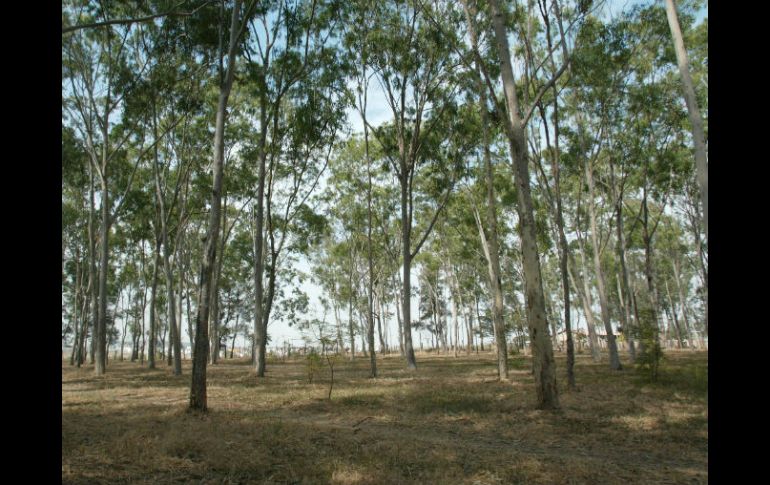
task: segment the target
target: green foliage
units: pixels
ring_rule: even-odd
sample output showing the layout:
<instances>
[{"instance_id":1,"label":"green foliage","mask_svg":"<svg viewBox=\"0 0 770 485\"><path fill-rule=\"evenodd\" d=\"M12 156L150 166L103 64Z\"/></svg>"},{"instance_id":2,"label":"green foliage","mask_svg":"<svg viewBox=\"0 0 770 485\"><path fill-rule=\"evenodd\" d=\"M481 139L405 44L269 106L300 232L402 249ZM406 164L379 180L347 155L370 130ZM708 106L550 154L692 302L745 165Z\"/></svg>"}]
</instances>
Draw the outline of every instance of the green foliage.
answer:
<instances>
[{"instance_id":1,"label":"green foliage","mask_svg":"<svg viewBox=\"0 0 770 485\"><path fill-rule=\"evenodd\" d=\"M658 379L660 363L663 358L663 352L660 343L659 336L659 332L652 309L648 308L639 308L639 320L633 332L635 338L641 345L642 351L637 354L636 363L637 370L653 382Z\"/></svg>"},{"instance_id":2,"label":"green foliage","mask_svg":"<svg viewBox=\"0 0 770 485\"><path fill-rule=\"evenodd\" d=\"M305 364L306 371L308 378L308 383L312 384L313 378L320 370L323 366L322 358L313 348L307 356L306 355Z\"/></svg>"}]
</instances>

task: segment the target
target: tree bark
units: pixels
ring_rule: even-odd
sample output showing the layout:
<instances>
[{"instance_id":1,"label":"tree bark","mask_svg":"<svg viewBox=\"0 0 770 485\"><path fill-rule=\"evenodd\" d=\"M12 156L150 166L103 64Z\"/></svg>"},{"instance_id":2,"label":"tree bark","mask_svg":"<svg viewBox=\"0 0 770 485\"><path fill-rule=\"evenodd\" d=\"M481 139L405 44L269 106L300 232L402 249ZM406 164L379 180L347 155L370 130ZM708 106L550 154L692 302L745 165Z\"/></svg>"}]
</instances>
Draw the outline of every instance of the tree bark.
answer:
<instances>
[{"instance_id":1,"label":"tree bark","mask_svg":"<svg viewBox=\"0 0 770 485\"><path fill-rule=\"evenodd\" d=\"M609 354L609 365L611 370L622 370L622 366L619 359L616 340L612 328L609 310L609 305L605 289L604 273L601 267L598 228L596 222L595 191L592 161L587 158L585 163L586 167L586 173L589 189L589 216L591 231L591 239L593 254L594 268L596 275L602 319L605 329Z\"/></svg>"},{"instance_id":2,"label":"tree bark","mask_svg":"<svg viewBox=\"0 0 770 485\"><path fill-rule=\"evenodd\" d=\"M688 110L688 114L692 128L697 176L703 211L703 225L706 237L706 244L708 244L708 179L707 152L703 122L699 109L689 69L689 63L678 18L674 0L666 0L665 5L667 17L673 40L679 69L683 87L683 93Z\"/></svg>"},{"instance_id":3,"label":"tree bark","mask_svg":"<svg viewBox=\"0 0 770 485\"><path fill-rule=\"evenodd\" d=\"M411 324L411 222L411 218L408 209L409 196L408 191L408 182L406 172L406 164L402 156L401 171L401 212L403 255L403 285L402 304L403 326L404 347L408 370L416 370L416 360L412 341Z\"/></svg>"},{"instance_id":4,"label":"tree bark","mask_svg":"<svg viewBox=\"0 0 770 485\"><path fill-rule=\"evenodd\" d=\"M156 294L158 278L159 267L161 263L160 248L160 240L158 239L155 244L154 254L155 254L153 269L150 303L150 311L149 315L150 321L150 328L148 352L148 368L152 369L156 369L156 354L157 330Z\"/></svg>"},{"instance_id":5,"label":"tree bark","mask_svg":"<svg viewBox=\"0 0 770 485\"><path fill-rule=\"evenodd\" d=\"M686 333L688 340L692 341L689 321L685 298L681 282L679 265L680 265L678 260L674 258L673 265L675 279L677 286L680 303L681 311L684 323ZM668 292L668 286L667 289Z\"/></svg>"},{"instance_id":6,"label":"tree bark","mask_svg":"<svg viewBox=\"0 0 770 485\"><path fill-rule=\"evenodd\" d=\"M154 161L153 168L156 192L156 197L159 213L161 235L160 242L163 248L162 262L166 280L167 302L167 317L170 333L169 339L168 364L171 365L173 360L173 375L181 375L181 340L177 336L178 329L176 323L176 305L173 272L170 262L171 249L169 240L167 222L168 216L165 204L164 196L160 181L158 145L154 145ZM157 115L155 101L153 97L153 126L154 138L158 140L157 125Z\"/></svg>"},{"instance_id":7,"label":"tree bark","mask_svg":"<svg viewBox=\"0 0 770 485\"><path fill-rule=\"evenodd\" d=\"M548 333L548 324L545 313L545 306L536 239L533 205L530 191L529 162L524 128L520 116L503 13L500 9L497 0L489 0L502 77L508 115L506 130L508 136L516 185L518 190L519 228L522 250L523 269L525 282L527 317L531 342L533 347L533 359L538 407L545 409L557 409L559 404L552 345Z\"/></svg>"},{"instance_id":8,"label":"tree bark","mask_svg":"<svg viewBox=\"0 0 770 485\"><path fill-rule=\"evenodd\" d=\"M254 358L257 377L264 377L266 363L263 349L266 345L267 336L264 324L264 291L263 287L264 263L264 199L266 168L267 117L267 103L266 94L262 93L260 100L260 143L257 196L257 206L254 218L255 222L254 235L254 251L255 265L254 276L255 290L254 341Z\"/></svg>"},{"instance_id":9,"label":"tree bark","mask_svg":"<svg viewBox=\"0 0 770 485\"><path fill-rule=\"evenodd\" d=\"M89 262L91 283L91 326L92 330L90 350L90 360L91 364L95 364L95 349L98 338L99 327L97 323L99 319L99 311L98 288L99 274L97 266L97 236L94 228L95 210L94 191L95 193L94 176L94 170L91 166L90 177L90 201L88 225L89 243Z\"/></svg>"},{"instance_id":10,"label":"tree bark","mask_svg":"<svg viewBox=\"0 0 770 485\"><path fill-rule=\"evenodd\" d=\"M636 353L634 335L636 326L634 325L630 310L631 306L631 293L629 289L629 279L626 261L626 250L624 226L622 214L622 206L624 191L623 185L618 189L615 176L613 160L610 159L609 167L612 187L615 200L616 232L616 250L621 270L618 279L618 287L622 310L621 313L621 322L629 347L629 355L632 365L636 359Z\"/></svg>"},{"instance_id":11,"label":"tree bark","mask_svg":"<svg viewBox=\"0 0 770 485\"><path fill-rule=\"evenodd\" d=\"M678 348L683 348L684 346L682 335L682 330L680 326L675 307L673 299L672 299L667 279L665 283L670 309L671 307L671 313L672 313L677 335Z\"/></svg>"},{"instance_id":12,"label":"tree bark","mask_svg":"<svg viewBox=\"0 0 770 485\"><path fill-rule=\"evenodd\" d=\"M209 321L209 308L211 297L212 275L216 259L217 241L219 234L220 215L224 154L224 135L227 112L227 105L235 74L235 61L238 43L245 26L246 18L240 24L238 20L242 1L235 0L231 21L227 71L220 88L216 118L214 144L213 183L209 224L199 281L199 301L196 320L196 333L189 407L194 410L207 411L206 371L209 347L208 329Z\"/></svg>"}]
</instances>

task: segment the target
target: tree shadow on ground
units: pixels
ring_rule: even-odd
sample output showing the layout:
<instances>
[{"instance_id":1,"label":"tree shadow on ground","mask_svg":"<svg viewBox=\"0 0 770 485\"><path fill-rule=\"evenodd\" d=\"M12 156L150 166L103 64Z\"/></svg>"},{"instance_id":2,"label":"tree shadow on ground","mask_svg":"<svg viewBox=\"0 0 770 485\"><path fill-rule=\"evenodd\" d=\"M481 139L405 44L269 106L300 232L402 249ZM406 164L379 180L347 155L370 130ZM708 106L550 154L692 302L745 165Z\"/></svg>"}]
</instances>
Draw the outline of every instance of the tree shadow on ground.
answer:
<instances>
[{"instance_id":1,"label":"tree shadow on ground","mask_svg":"<svg viewBox=\"0 0 770 485\"><path fill-rule=\"evenodd\" d=\"M649 384L639 381L631 370L616 374L588 359L579 359L577 369L581 392L561 392L562 410L555 412L536 411L534 404L534 382L525 362L512 373L512 383L497 383L493 357L463 366L449 358L421 359L417 373L403 370L401 362L384 360L379 379L367 379L365 362L357 362L338 373L331 400L325 399L328 384L320 374L313 385L307 383L301 363L274 364L271 377L257 381L251 372L238 365L212 366L209 394L210 412L204 415L185 413L186 390L160 384L137 392L145 372L115 372L115 386L82 390L89 378L65 380L63 391L72 386L84 392L78 405L62 402L62 483L168 483L173 481L219 483L566 483L707 483L707 434L706 395L681 389L676 379ZM673 375L686 376L691 362L676 358L667 363ZM560 390L566 377L560 366ZM181 376L188 387L190 376Z\"/></svg>"}]
</instances>

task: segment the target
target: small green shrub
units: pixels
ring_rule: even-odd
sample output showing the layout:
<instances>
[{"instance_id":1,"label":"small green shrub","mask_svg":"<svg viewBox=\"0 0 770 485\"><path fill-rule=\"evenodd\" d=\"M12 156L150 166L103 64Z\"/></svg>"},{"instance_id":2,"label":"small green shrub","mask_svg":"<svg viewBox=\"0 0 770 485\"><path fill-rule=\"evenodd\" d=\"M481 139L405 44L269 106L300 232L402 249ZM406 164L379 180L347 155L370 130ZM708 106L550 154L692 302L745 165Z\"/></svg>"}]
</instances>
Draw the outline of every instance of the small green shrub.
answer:
<instances>
[{"instance_id":1,"label":"small green shrub","mask_svg":"<svg viewBox=\"0 0 770 485\"><path fill-rule=\"evenodd\" d=\"M306 369L308 377L308 382L311 384L316 373L320 370L322 366L322 362L321 357L318 353L313 350L306 357Z\"/></svg>"},{"instance_id":2,"label":"small green shrub","mask_svg":"<svg viewBox=\"0 0 770 485\"><path fill-rule=\"evenodd\" d=\"M639 308L639 320L632 333L636 339L640 344L640 351L636 357L636 366L637 370L648 377L652 382L658 379L661 360L663 359L663 353L659 338L659 330L656 323L654 313L650 308Z\"/></svg>"}]
</instances>

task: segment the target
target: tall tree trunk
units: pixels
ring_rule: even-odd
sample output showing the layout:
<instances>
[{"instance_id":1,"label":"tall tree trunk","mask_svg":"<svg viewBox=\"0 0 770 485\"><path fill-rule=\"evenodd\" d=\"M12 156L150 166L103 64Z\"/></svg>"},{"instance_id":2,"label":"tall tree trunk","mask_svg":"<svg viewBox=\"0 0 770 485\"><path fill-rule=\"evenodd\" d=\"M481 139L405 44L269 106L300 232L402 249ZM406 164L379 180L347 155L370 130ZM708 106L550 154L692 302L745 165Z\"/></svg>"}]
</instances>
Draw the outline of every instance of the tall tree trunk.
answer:
<instances>
[{"instance_id":1,"label":"tall tree trunk","mask_svg":"<svg viewBox=\"0 0 770 485\"><path fill-rule=\"evenodd\" d=\"M198 306L197 310L195 348L193 360L191 388L189 404L190 409L207 411L206 371L209 348L208 328L209 324L209 307L211 299L212 275L215 267L217 244L219 232L224 155L224 135L228 101L234 78L237 49L248 15L239 23L241 0L235 0L231 21L228 54L227 70L221 83L217 110L214 143L213 184L208 230L200 275Z\"/></svg>"},{"instance_id":2,"label":"tall tree trunk","mask_svg":"<svg viewBox=\"0 0 770 485\"><path fill-rule=\"evenodd\" d=\"M666 280L665 284L670 308L672 313L677 335L678 344L678 348L683 348L684 346L682 335L682 331L678 319L675 306L669 288L668 281Z\"/></svg>"},{"instance_id":3,"label":"tall tree trunk","mask_svg":"<svg viewBox=\"0 0 770 485\"><path fill-rule=\"evenodd\" d=\"M365 155L367 163L367 175L368 179L367 192L367 257L368 261L367 308L368 340L370 364L370 377L377 378L377 370L374 343L373 301L374 281L374 268L372 238L372 187L371 162L369 151L368 124L364 123ZM364 92L363 114L366 110L366 95ZM364 79L366 79L366 71L364 68Z\"/></svg>"},{"instance_id":4,"label":"tall tree trunk","mask_svg":"<svg viewBox=\"0 0 770 485\"><path fill-rule=\"evenodd\" d=\"M90 276L92 284L91 289L91 331L90 360L91 364L95 364L95 349L98 338L99 302L98 298L99 288L98 290L99 273L97 267L97 249L96 244L97 238L94 226L95 210L94 194L95 190L94 179L94 170L92 166L90 173L90 201L88 225L89 243L89 258Z\"/></svg>"},{"instance_id":5,"label":"tall tree trunk","mask_svg":"<svg viewBox=\"0 0 770 485\"><path fill-rule=\"evenodd\" d=\"M474 294L475 313L477 318L479 335L480 343L480 350L484 352L484 334L482 326L482 321L479 308L479 304L478 297ZM477 351L478 354L478 348Z\"/></svg>"},{"instance_id":6,"label":"tall tree trunk","mask_svg":"<svg viewBox=\"0 0 770 485\"><path fill-rule=\"evenodd\" d=\"M488 271L493 303L492 311L494 332L497 349L498 379L503 380L508 378L507 351L502 288L496 210L497 205L494 190L494 177L489 145L490 145L489 123L487 109L488 100L482 80L480 61L477 57L475 61L475 78L476 86L479 92L479 109L482 121L484 172L487 200L487 208L486 221L489 228L489 234L488 239L484 233L479 214L475 214L484 252L488 263ZM467 0L463 0L463 5L474 51L478 49L478 41L476 33L475 23L471 16L476 14L468 8Z\"/></svg>"},{"instance_id":7,"label":"tall tree trunk","mask_svg":"<svg viewBox=\"0 0 770 485\"><path fill-rule=\"evenodd\" d=\"M596 333L594 317L592 308L593 304L591 293L588 283L585 265L585 257L583 252L582 242L579 247L581 258L581 265L583 270L582 287L578 286L575 275L577 273L576 269L568 268L568 275L576 289L583 308L583 312L585 316L588 336L589 348L594 362L598 362L601 360L600 356L598 340ZM573 267L576 266L574 259L570 258Z\"/></svg>"},{"instance_id":8,"label":"tall tree trunk","mask_svg":"<svg viewBox=\"0 0 770 485\"><path fill-rule=\"evenodd\" d=\"M266 167L266 160L267 154L266 150L267 130L267 103L266 94L263 93L260 98L260 145L258 174L257 201L257 206L254 218L255 222L254 233L254 248L255 268L254 272L255 298L254 333L253 351L255 368L258 377L264 377L266 363L263 349L266 345L267 336L264 324L264 291L263 287L264 269L264 207Z\"/></svg>"},{"instance_id":9,"label":"tall tree trunk","mask_svg":"<svg viewBox=\"0 0 770 485\"><path fill-rule=\"evenodd\" d=\"M350 360L354 362L355 356L355 334L353 320L353 265L351 261L351 265L349 277L349 299L348 304L349 308L348 317L349 334L350 344Z\"/></svg>"},{"instance_id":10,"label":"tall tree trunk","mask_svg":"<svg viewBox=\"0 0 770 485\"><path fill-rule=\"evenodd\" d=\"M691 328L689 322L687 309L686 302L683 290L681 283L680 272L680 264L678 260L674 258L673 266L675 279L677 286L680 303L680 306L685 328L685 330L688 340L692 341L691 340ZM668 286L667 289L668 292Z\"/></svg>"},{"instance_id":11,"label":"tall tree trunk","mask_svg":"<svg viewBox=\"0 0 770 485\"><path fill-rule=\"evenodd\" d=\"M459 337L459 331L458 310L457 301L453 294L449 296L451 296L452 306L451 310L452 314L452 318L454 330L454 358L458 357ZM451 272L449 276L451 280Z\"/></svg>"},{"instance_id":12,"label":"tall tree trunk","mask_svg":"<svg viewBox=\"0 0 770 485\"><path fill-rule=\"evenodd\" d=\"M121 363L124 359L124 351L125 339L127 334L128 328L128 319L124 317L124 322L121 341L119 360ZM131 285L128 289L129 293L129 308L132 308L133 298L134 295L131 291Z\"/></svg>"},{"instance_id":13,"label":"tall tree trunk","mask_svg":"<svg viewBox=\"0 0 770 485\"><path fill-rule=\"evenodd\" d=\"M403 285L402 304L403 326L404 348L408 369L412 370L416 370L416 360L412 341L411 324L411 265L412 261L411 252L411 215L408 210L409 201L408 186L408 178L406 174L406 163L401 156L401 210L403 257Z\"/></svg>"},{"instance_id":14,"label":"tall tree trunk","mask_svg":"<svg viewBox=\"0 0 770 485\"><path fill-rule=\"evenodd\" d=\"M383 337L383 333L382 328L384 325L386 328L386 335L387 333L387 328L386 323L388 322L383 322L384 318L382 299L383 299L383 292L382 285L380 282L379 287L379 292L376 294L377 298L377 327L381 353L387 351L387 345L386 338Z\"/></svg>"},{"instance_id":15,"label":"tall tree trunk","mask_svg":"<svg viewBox=\"0 0 770 485\"><path fill-rule=\"evenodd\" d=\"M88 330L88 314L91 282L89 280L89 283L81 297L80 328L76 359L76 366L79 368L85 361L86 357L85 353L87 348L85 342Z\"/></svg>"},{"instance_id":16,"label":"tall tree trunk","mask_svg":"<svg viewBox=\"0 0 770 485\"><path fill-rule=\"evenodd\" d=\"M660 330L658 312L660 307L657 291L654 282L654 273L652 255L652 239L653 235L649 229L649 214L647 200L647 192L646 187L644 189L642 203L642 215L643 213L642 226L643 231L642 238L644 247L645 263L645 275L647 283L648 295L650 301L655 334L655 340L659 340L659 332Z\"/></svg>"},{"instance_id":17,"label":"tall tree trunk","mask_svg":"<svg viewBox=\"0 0 770 485\"><path fill-rule=\"evenodd\" d=\"M231 347L230 355L230 359L233 359L234 347L238 332L238 323L240 315L240 311L236 313L236 318L234 326L234 333L232 342ZM226 348L225 351L226 353Z\"/></svg>"},{"instance_id":18,"label":"tall tree trunk","mask_svg":"<svg viewBox=\"0 0 770 485\"><path fill-rule=\"evenodd\" d=\"M229 233L227 230L227 196L223 193L222 230L221 242L218 255L215 262L215 268L213 276L211 295L212 299L211 304L210 331L211 348L210 351L210 364L217 364L220 352L220 337L219 332L220 322L219 305L220 301L219 288L219 283L224 263L224 254L225 246Z\"/></svg>"},{"instance_id":19,"label":"tall tree trunk","mask_svg":"<svg viewBox=\"0 0 770 485\"><path fill-rule=\"evenodd\" d=\"M171 249L169 240L167 222L168 216L165 204L165 198L160 182L158 144L154 145L154 175L157 201L159 213L161 235L160 242L163 247L163 256L162 261L166 280L167 302L167 319L170 332L168 353L167 351L168 365L174 365L173 375L181 375L181 340L177 336L176 307L173 272L170 261ZM157 123L157 114L155 100L153 97L152 107L153 111L153 126L154 138L158 140Z\"/></svg>"},{"instance_id":20,"label":"tall tree trunk","mask_svg":"<svg viewBox=\"0 0 770 485\"><path fill-rule=\"evenodd\" d=\"M156 300L156 296L159 268L161 260L160 251L160 240L157 238L154 251L155 256L154 260L151 291L150 302L150 310L149 314L150 322L150 327L148 355L148 368L152 369L156 369L156 352L157 334L158 328L157 323Z\"/></svg>"},{"instance_id":21,"label":"tall tree trunk","mask_svg":"<svg viewBox=\"0 0 770 485\"><path fill-rule=\"evenodd\" d=\"M666 0L665 5L668 21L674 43L675 51L683 87L683 93L688 110L688 114L691 124L695 155L695 161L703 211L703 225L706 237L706 241L708 245L708 174L706 144L703 122L699 109L689 69L689 63L678 18L674 0Z\"/></svg>"},{"instance_id":22,"label":"tall tree trunk","mask_svg":"<svg viewBox=\"0 0 770 485\"><path fill-rule=\"evenodd\" d=\"M396 310L397 324L399 343L399 349L401 357L405 357L404 339L403 332L403 327L401 314L402 306L398 303L403 300L400 297L395 303ZM394 288L403 288L402 286L397 284L397 276L393 276L394 282Z\"/></svg>"},{"instance_id":23,"label":"tall tree trunk","mask_svg":"<svg viewBox=\"0 0 770 485\"><path fill-rule=\"evenodd\" d=\"M80 261L80 249L79 245L76 245L75 264L76 265L75 272L75 290L74 294L72 326L74 334L74 336L70 358L70 365L74 367L77 351L79 347L80 327L79 309L82 281Z\"/></svg>"},{"instance_id":24,"label":"tall tree trunk","mask_svg":"<svg viewBox=\"0 0 770 485\"><path fill-rule=\"evenodd\" d=\"M99 298L97 331L96 336L97 344L95 350L95 375L100 376L106 372L107 358L106 324L107 316L107 275L109 271L109 233L111 224L109 206L109 195L107 177L107 162L109 145L108 141L109 127L109 108L107 108L103 117L102 130L103 139L101 169L99 176L101 189L100 200L101 215L100 238L100 247ZM109 85L105 102L106 106L110 105Z\"/></svg>"},{"instance_id":25,"label":"tall tree trunk","mask_svg":"<svg viewBox=\"0 0 770 485\"><path fill-rule=\"evenodd\" d=\"M602 319L605 329L609 354L609 361L610 369L615 370L622 370L617 349L616 339L612 329L608 300L606 294L604 276L601 266L598 229L596 222L595 193L592 162L588 157L586 160L586 173L589 189L589 216L591 231L591 238L593 253L594 268L596 275Z\"/></svg>"},{"instance_id":26,"label":"tall tree trunk","mask_svg":"<svg viewBox=\"0 0 770 485\"><path fill-rule=\"evenodd\" d=\"M610 171L611 183L615 200L616 232L616 249L621 271L618 280L618 287L621 304L624 310L621 313L621 325L623 326L625 335L629 345L629 355L632 365L636 359L636 353L634 335L636 327L633 322L630 311L631 305L631 293L629 289L629 279L626 261L626 251L625 236L622 212L622 207L624 192L624 187L622 186L618 189L615 176L613 159L610 159L609 167Z\"/></svg>"},{"instance_id":27,"label":"tall tree trunk","mask_svg":"<svg viewBox=\"0 0 770 485\"><path fill-rule=\"evenodd\" d=\"M533 350L533 359L538 407L545 409L554 409L559 407L559 403L555 372L555 365L551 341L548 335L548 325L545 313L545 306L536 239L530 183L526 137L519 110L511 62L504 16L499 7L497 0L489 0L502 76L508 116L506 130L508 135L517 191L520 224L519 228L522 250L523 271L525 282L527 318Z\"/></svg>"},{"instance_id":28,"label":"tall tree trunk","mask_svg":"<svg viewBox=\"0 0 770 485\"><path fill-rule=\"evenodd\" d=\"M146 337L145 330L146 324L145 313L147 302L147 282L145 270L145 261L144 240L142 240L141 245L140 259L141 269L141 273L144 277L144 284L142 288L142 299L141 322L141 345L139 355L140 365L144 365L145 353L145 343Z\"/></svg>"},{"instance_id":29,"label":"tall tree trunk","mask_svg":"<svg viewBox=\"0 0 770 485\"><path fill-rule=\"evenodd\" d=\"M559 261L564 299L564 313L567 353L567 373L569 389L575 389L574 363L575 361L574 344L571 326L571 300L568 269L569 248L565 234L561 193L560 186L560 130L558 106L558 89L554 82L554 136L555 152L552 158L552 169L554 176L554 188L556 203L556 220L559 233ZM562 40L563 62L568 62L569 55L563 29L560 6L558 0L554 0L553 4L558 26ZM556 74L555 63L550 55L554 74ZM549 30L549 48L551 43ZM568 67L571 71L571 63Z\"/></svg>"},{"instance_id":30,"label":"tall tree trunk","mask_svg":"<svg viewBox=\"0 0 770 485\"><path fill-rule=\"evenodd\" d=\"M503 313L503 299L500 272L499 253L491 239L487 242L478 212L474 213L483 249L487 262L487 266L493 303L492 307L493 327L497 352L497 362L498 380L504 380L508 378L507 351ZM490 226L490 234L496 231L496 215L488 213L487 221ZM491 164L487 169L487 179L488 197L492 181ZM488 198L488 204L495 203ZM494 218L495 222L490 219L490 215Z\"/></svg>"}]
</instances>

